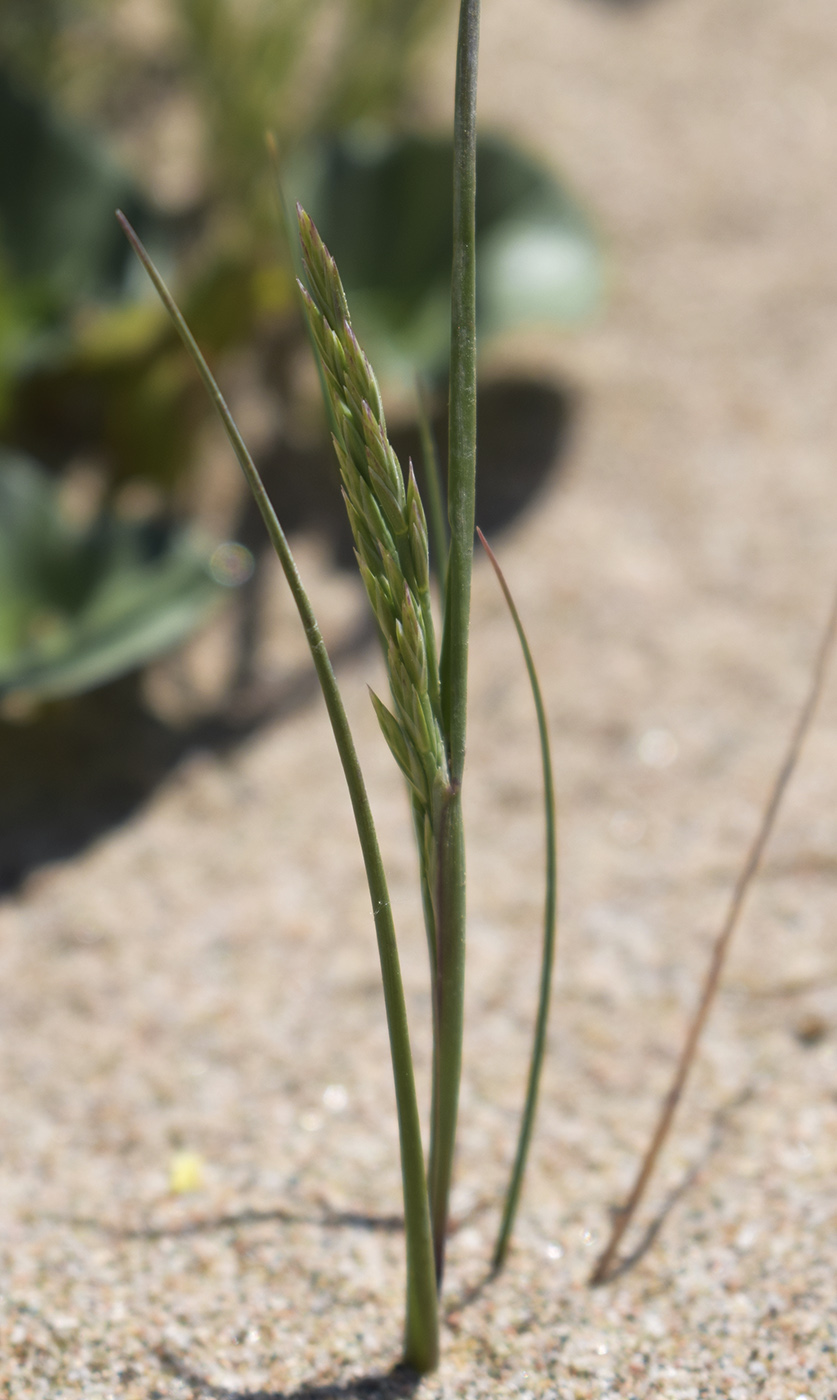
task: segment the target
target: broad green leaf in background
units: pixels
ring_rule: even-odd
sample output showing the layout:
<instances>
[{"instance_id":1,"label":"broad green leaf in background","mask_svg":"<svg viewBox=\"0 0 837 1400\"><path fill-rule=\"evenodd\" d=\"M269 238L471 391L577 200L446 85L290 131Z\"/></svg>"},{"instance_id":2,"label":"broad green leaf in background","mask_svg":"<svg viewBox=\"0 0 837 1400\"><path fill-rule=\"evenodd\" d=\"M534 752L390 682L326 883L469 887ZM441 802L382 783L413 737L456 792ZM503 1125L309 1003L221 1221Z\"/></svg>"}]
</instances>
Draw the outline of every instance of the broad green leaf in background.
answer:
<instances>
[{"instance_id":1,"label":"broad green leaf in background","mask_svg":"<svg viewBox=\"0 0 837 1400\"><path fill-rule=\"evenodd\" d=\"M0 697L23 692L31 699L48 699L79 693L134 669L185 639L224 600L226 584L240 581L235 569L213 567L214 555L192 533L156 522L122 519L105 510L81 526L62 515L55 481L26 457L0 453Z\"/></svg>"},{"instance_id":2,"label":"broad green leaf in background","mask_svg":"<svg viewBox=\"0 0 837 1400\"><path fill-rule=\"evenodd\" d=\"M113 296L121 290L129 263L112 213L124 199L147 231L152 219L130 178L107 156L97 139L73 127L40 98L23 90L0 68L0 247L9 272L40 296L44 314L56 316L85 299Z\"/></svg>"},{"instance_id":3,"label":"broad green leaf in background","mask_svg":"<svg viewBox=\"0 0 837 1400\"><path fill-rule=\"evenodd\" d=\"M62 375L78 357L78 324L132 305L125 296L127 279L134 274L114 218L114 209L124 198L147 232L154 233L157 222L128 175L110 158L97 138L66 121L45 99L25 90L0 66L0 420L4 425L21 411L17 396L22 385L35 376ZM43 397L34 410L48 436L54 417L54 404ZM83 393L78 396L79 406L86 401Z\"/></svg>"},{"instance_id":4,"label":"broad green leaf in background","mask_svg":"<svg viewBox=\"0 0 837 1400\"><path fill-rule=\"evenodd\" d=\"M412 381L416 373L439 374L446 370L449 339L452 147L446 139L356 132L311 146L288 173L289 192L304 203L338 263L359 333L373 360L389 374ZM501 138L487 135L480 140L477 160L478 332L482 341L518 326L536 324L572 325L593 314L603 295L603 260L590 223L567 190L542 164Z\"/></svg>"},{"instance_id":5,"label":"broad green leaf in background","mask_svg":"<svg viewBox=\"0 0 837 1400\"><path fill-rule=\"evenodd\" d=\"M126 207L164 264L172 258L173 230L158 216L93 134L67 121L45 98L23 90L0 68L0 425L7 439L53 465L78 453L98 456L114 482L140 475L168 488L190 468L202 401L166 320L155 303L149 303L114 215L116 207ZM293 282L288 272L252 263L247 247L230 252L220 247L192 275L183 300L208 354L219 353L249 338L261 317L280 316L293 308Z\"/></svg>"}]
</instances>

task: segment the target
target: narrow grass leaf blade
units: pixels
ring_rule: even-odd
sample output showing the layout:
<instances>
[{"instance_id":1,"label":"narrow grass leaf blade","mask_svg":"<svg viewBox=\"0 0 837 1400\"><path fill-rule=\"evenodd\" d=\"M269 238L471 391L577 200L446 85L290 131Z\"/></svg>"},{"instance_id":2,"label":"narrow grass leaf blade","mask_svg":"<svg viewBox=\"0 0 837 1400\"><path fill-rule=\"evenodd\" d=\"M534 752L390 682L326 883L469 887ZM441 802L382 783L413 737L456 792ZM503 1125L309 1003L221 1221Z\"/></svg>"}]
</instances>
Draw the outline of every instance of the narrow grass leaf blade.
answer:
<instances>
[{"instance_id":1,"label":"narrow grass leaf blade","mask_svg":"<svg viewBox=\"0 0 837 1400\"><path fill-rule=\"evenodd\" d=\"M170 315L218 411L237 458L255 498L291 590L305 633L329 716L350 795L364 861L376 929L393 1068L401 1150L407 1256L407 1305L405 1361L419 1372L433 1369L438 1361L438 1302L423 1150L402 977L386 877L362 773L336 678L313 609L300 577L290 547L252 459L205 360L166 285L127 220L119 213L118 220Z\"/></svg>"},{"instance_id":2,"label":"narrow grass leaf blade","mask_svg":"<svg viewBox=\"0 0 837 1400\"><path fill-rule=\"evenodd\" d=\"M506 580L495 556L481 531L476 531L496 574L519 638L530 683L537 716L543 777L546 856L546 881L541 969L538 1005L526 1094L514 1163L506 1195L501 1224L492 1260L492 1271L496 1274L502 1267L508 1251L522 1187L534 1124L546 1042L556 941L557 907L557 827L552 762L547 720L539 680L528 640Z\"/></svg>"}]
</instances>

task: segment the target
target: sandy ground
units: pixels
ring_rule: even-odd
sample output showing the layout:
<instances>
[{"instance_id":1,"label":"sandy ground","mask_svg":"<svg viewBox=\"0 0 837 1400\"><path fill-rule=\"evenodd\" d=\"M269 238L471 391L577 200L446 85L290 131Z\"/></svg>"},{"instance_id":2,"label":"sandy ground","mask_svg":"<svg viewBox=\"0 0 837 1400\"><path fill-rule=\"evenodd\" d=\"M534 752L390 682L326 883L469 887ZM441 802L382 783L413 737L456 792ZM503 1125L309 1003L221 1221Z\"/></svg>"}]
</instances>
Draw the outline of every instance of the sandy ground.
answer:
<instances>
[{"instance_id":1,"label":"sandy ground","mask_svg":"<svg viewBox=\"0 0 837 1400\"><path fill-rule=\"evenodd\" d=\"M1 1394L10 1397L202 1397L507 1396L823 1399L837 1395L834 1225L837 1221L837 803L837 677L833 680L739 936L677 1129L630 1246L684 1182L651 1249L614 1283L593 1293L585 1280L650 1129L710 944L803 693L835 579L837 409L837 29L830 0L665 0L621 7L592 0L485 0L481 110L558 160L598 217L612 257L612 300L602 322L571 339L521 341L517 362L570 379L582 397L579 427L569 465L499 545L541 664L554 735L562 814L562 948L540 1122L513 1256L505 1275L481 1290L515 1128L535 990L543 839L531 703L510 626L485 566L476 573L469 794L471 903L466 1067L441 1370L420 1384L388 1374L398 1358L404 1282L397 1144L374 940L346 796L321 706L314 702L221 760L207 752L176 772L140 815L73 863L40 872L0 910L3 1021ZM379 663L370 652L342 668L389 857L423 1091L428 1059L426 966L405 802L365 696ZM313 543L301 549L334 639L363 605ZM277 588L271 649L282 666L301 656L289 602ZM173 1154L186 1151L204 1159L200 1189L180 1196L168 1189Z\"/></svg>"}]
</instances>

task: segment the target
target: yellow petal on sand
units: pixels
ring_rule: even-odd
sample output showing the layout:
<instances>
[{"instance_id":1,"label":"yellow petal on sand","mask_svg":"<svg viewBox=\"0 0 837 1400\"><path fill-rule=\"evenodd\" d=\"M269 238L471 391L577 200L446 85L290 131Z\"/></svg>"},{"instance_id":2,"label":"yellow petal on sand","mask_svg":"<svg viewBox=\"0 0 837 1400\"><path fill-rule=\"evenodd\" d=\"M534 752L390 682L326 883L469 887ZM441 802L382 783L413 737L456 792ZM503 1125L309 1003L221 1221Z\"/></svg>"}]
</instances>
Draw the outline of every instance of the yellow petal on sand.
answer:
<instances>
[{"instance_id":1,"label":"yellow petal on sand","mask_svg":"<svg viewBox=\"0 0 837 1400\"><path fill-rule=\"evenodd\" d=\"M204 1183L204 1160L199 1154L188 1151L182 1151L175 1154L171 1160L169 1170L169 1188L172 1193L183 1194L200 1190Z\"/></svg>"}]
</instances>

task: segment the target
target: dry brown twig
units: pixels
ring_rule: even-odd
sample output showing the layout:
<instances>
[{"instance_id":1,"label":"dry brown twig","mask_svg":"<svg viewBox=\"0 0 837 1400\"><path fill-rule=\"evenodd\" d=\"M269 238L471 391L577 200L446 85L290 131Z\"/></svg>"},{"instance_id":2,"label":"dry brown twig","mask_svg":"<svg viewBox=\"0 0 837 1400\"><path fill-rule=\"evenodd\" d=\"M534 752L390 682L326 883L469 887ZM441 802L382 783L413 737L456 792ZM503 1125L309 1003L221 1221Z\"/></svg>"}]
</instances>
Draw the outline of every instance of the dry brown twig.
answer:
<instances>
[{"instance_id":1,"label":"dry brown twig","mask_svg":"<svg viewBox=\"0 0 837 1400\"><path fill-rule=\"evenodd\" d=\"M672 1125L720 980L726 955L750 888L757 874L786 790L793 775L822 694L837 631L837 589L818 651L811 683L762 816L760 824L734 888L726 916L715 941L699 1001L684 1042L670 1089L663 1103L658 1122L626 1203L614 1213L611 1234L590 1278L592 1287L607 1283L619 1270L618 1249L644 1195Z\"/></svg>"}]
</instances>

